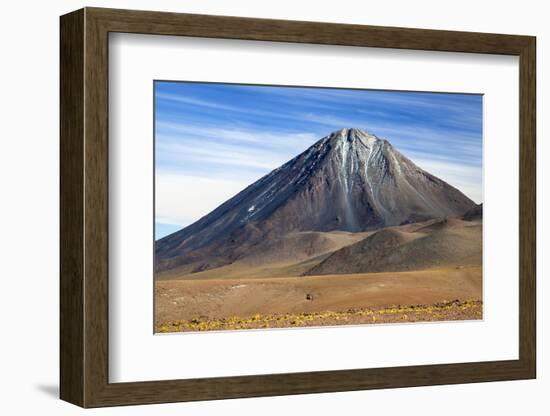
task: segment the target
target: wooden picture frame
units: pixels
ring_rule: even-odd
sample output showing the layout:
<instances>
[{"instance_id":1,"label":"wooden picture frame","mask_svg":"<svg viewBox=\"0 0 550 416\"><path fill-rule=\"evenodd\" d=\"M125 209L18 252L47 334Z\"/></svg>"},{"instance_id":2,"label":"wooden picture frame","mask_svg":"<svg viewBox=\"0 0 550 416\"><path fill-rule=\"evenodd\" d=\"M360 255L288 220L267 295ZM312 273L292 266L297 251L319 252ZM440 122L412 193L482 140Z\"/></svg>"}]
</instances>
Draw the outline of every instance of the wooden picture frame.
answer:
<instances>
[{"instance_id":1,"label":"wooden picture frame","mask_svg":"<svg viewBox=\"0 0 550 416\"><path fill-rule=\"evenodd\" d=\"M291 21L92 8L86 8L61 16L61 73L60 110L61 158L60 333L60 395L62 399L83 407L92 407L282 395L508 380L530 379L536 377L536 275L536 219L535 84L536 42L534 37L526 36L459 32ZM509 55L519 56L520 188L519 350L518 360L297 373L122 383L110 383L108 377L108 106L108 35L113 32L356 46Z\"/></svg>"}]
</instances>

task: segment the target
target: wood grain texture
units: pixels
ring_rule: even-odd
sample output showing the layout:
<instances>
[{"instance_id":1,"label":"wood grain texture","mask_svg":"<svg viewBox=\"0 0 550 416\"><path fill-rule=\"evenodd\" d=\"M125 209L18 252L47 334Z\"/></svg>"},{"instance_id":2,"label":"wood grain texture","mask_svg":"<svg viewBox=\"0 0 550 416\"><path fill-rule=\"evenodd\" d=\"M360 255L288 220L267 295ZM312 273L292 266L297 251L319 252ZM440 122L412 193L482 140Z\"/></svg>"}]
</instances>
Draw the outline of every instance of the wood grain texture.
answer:
<instances>
[{"instance_id":1,"label":"wood grain texture","mask_svg":"<svg viewBox=\"0 0 550 416\"><path fill-rule=\"evenodd\" d=\"M86 8L87 14L93 15L93 19L99 21L104 29L113 32L136 33L214 38L239 39L353 46L446 51L497 54L518 54L529 42L530 37L480 33L370 26L350 24L341 24L219 16L124 10L93 8Z\"/></svg>"},{"instance_id":2,"label":"wood grain texture","mask_svg":"<svg viewBox=\"0 0 550 416\"><path fill-rule=\"evenodd\" d=\"M535 200L535 41L534 37L288 21L121 10L88 8L61 17L61 398L75 404L88 407L297 394L534 378L536 373L535 298ZM520 265L519 275L520 295L520 355L519 360L335 371L126 383L108 383L108 70L108 32L118 32L355 46L516 55L520 57Z\"/></svg>"},{"instance_id":3,"label":"wood grain texture","mask_svg":"<svg viewBox=\"0 0 550 416\"><path fill-rule=\"evenodd\" d=\"M108 33L100 28L100 22L85 11L85 48L84 54L86 65L84 69L85 89L84 97L85 101L84 154L85 163L84 178L85 193L84 204L85 255L84 260L85 319L84 326L85 330L84 359L87 366L84 381L85 407L96 401L108 380L108 193Z\"/></svg>"},{"instance_id":4,"label":"wood grain texture","mask_svg":"<svg viewBox=\"0 0 550 416\"><path fill-rule=\"evenodd\" d=\"M520 309L519 326L520 347L519 345L520 359L529 370L532 378L536 378L536 41L534 37L523 50L520 55L520 100L519 107L520 121L519 142L520 164L520 183L519 187L520 201L519 213L520 221L519 227L520 233L520 256L519 263L520 297L519 301Z\"/></svg>"},{"instance_id":5,"label":"wood grain texture","mask_svg":"<svg viewBox=\"0 0 550 416\"><path fill-rule=\"evenodd\" d=\"M82 352L84 344L84 321L83 306L84 302L83 277L84 235L83 220L84 216L83 207L84 188L83 179L84 160L83 156L84 120L83 108L84 102L84 80L83 76L84 62L84 11L78 11L61 19L60 26L61 33L60 40L60 214L60 398L79 405L84 405L83 379L85 370Z\"/></svg>"}]
</instances>

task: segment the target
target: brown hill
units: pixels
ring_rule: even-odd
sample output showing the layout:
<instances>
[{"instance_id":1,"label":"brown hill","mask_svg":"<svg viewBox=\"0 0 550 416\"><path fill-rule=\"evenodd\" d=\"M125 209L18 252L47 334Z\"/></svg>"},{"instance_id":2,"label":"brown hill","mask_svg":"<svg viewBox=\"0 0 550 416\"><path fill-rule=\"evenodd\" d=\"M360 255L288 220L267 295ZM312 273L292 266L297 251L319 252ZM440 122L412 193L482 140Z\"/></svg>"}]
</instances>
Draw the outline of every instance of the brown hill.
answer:
<instances>
[{"instance_id":1,"label":"brown hill","mask_svg":"<svg viewBox=\"0 0 550 416\"><path fill-rule=\"evenodd\" d=\"M458 221L442 221L420 229L416 232L408 233L392 229L381 230L358 242L338 250L317 265L308 270L304 275L317 275L400 271L419 270L441 267L481 265L482 257L482 224L463 225Z\"/></svg>"},{"instance_id":2,"label":"brown hill","mask_svg":"<svg viewBox=\"0 0 550 416\"><path fill-rule=\"evenodd\" d=\"M354 243L368 236L369 232L361 233L337 232L299 232L297 233L292 233L270 240L264 240L254 247L247 256L242 259L242 263L253 266L268 264L292 264L297 263L338 250L343 247Z\"/></svg>"},{"instance_id":3,"label":"brown hill","mask_svg":"<svg viewBox=\"0 0 550 416\"><path fill-rule=\"evenodd\" d=\"M370 233L353 233L336 231L334 232L306 232L292 233L276 238L263 240L251 248L241 259L219 268L207 269L189 274L198 264L190 264L157 273L157 279L179 278L188 275L195 279L246 277L287 276L291 275L298 276L319 262L331 253L341 248L354 243L366 237Z\"/></svg>"}]
</instances>

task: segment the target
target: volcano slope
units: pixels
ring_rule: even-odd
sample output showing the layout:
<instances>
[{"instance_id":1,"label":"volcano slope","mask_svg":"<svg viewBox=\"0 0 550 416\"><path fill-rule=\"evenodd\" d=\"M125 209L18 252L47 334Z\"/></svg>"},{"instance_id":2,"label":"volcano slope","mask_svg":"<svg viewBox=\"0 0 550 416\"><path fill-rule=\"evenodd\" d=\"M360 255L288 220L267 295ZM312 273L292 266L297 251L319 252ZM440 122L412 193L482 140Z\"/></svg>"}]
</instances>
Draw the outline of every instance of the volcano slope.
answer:
<instances>
[{"instance_id":1,"label":"volcano slope","mask_svg":"<svg viewBox=\"0 0 550 416\"><path fill-rule=\"evenodd\" d=\"M481 302L481 281L482 227L481 208L455 188L418 167L384 140L358 129L342 129L320 140L304 152L256 182L193 224L155 243L155 323L158 330L166 329L166 322L182 322L175 330L190 330L186 322L219 322L230 317L275 316L268 324L259 320L255 326L248 322L248 327L281 326L275 317L287 314L306 314L390 308L396 305L443 305L447 302ZM478 319L481 311L480 303L476 303L470 315L462 313L437 314L437 319ZM362 323L355 318L351 322L316 319L309 324ZM288 319L283 326L306 325L302 319ZM231 327L204 324L201 329L226 329Z\"/></svg>"}]
</instances>

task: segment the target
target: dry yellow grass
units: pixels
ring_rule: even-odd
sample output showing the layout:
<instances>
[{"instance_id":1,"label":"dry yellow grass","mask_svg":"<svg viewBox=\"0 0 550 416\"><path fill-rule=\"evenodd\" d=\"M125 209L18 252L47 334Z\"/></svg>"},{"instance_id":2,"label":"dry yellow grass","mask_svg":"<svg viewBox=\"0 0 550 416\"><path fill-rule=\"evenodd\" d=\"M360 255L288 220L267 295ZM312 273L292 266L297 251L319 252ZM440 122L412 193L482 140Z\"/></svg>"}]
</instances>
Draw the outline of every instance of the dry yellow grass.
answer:
<instances>
[{"instance_id":1,"label":"dry yellow grass","mask_svg":"<svg viewBox=\"0 0 550 416\"><path fill-rule=\"evenodd\" d=\"M455 300L448 302L442 302L430 305L418 305L402 306L398 305L384 308L374 308L350 309L346 311L330 311L290 314L257 314L246 317L239 317L235 316L216 320L198 317L188 320L178 320L157 324L156 332L161 333L251 329L319 326L330 326L346 324L375 324L405 322L419 322L465 320L482 319L482 302L474 300L463 301Z\"/></svg>"}]
</instances>

